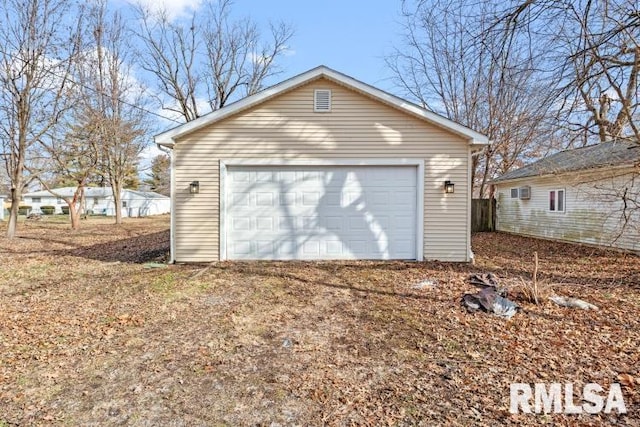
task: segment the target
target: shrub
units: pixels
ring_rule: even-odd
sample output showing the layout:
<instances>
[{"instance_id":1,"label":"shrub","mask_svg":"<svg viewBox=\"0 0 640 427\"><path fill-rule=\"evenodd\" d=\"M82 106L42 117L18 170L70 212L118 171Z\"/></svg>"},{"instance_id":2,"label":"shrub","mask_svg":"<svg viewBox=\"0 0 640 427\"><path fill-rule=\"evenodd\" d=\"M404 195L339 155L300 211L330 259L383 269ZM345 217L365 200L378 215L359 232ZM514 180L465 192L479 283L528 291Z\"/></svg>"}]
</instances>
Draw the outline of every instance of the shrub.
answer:
<instances>
[{"instance_id":1,"label":"shrub","mask_svg":"<svg viewBox=\"0 0 640 427\"><path fill-rule=\"evenodd\" d=\"M24 205L23 206L19 206L18 210L18 214L21 215L28 215L31 210L32 210L32 206Z\"/></svg>"},{"instance_id":2,"label":"shrub","mask_svg":"<svg viewBox=\"0 0 640 427\"><path fill-rule=\"evenodd\" d=\"M68 215L69 213L69 206L61 206L62 215L63 214Z\"/></svg>"},{"instance_id":3,"label":"shrub","mask_svg":"<svg viewBox=\"0 0 640 427\"><path fill-rule=\"evenodd\" d=\"M53 215L55 212L55 206L45 205L40 207L40 211L45 215Z\"/></svg>"}]
</instances>

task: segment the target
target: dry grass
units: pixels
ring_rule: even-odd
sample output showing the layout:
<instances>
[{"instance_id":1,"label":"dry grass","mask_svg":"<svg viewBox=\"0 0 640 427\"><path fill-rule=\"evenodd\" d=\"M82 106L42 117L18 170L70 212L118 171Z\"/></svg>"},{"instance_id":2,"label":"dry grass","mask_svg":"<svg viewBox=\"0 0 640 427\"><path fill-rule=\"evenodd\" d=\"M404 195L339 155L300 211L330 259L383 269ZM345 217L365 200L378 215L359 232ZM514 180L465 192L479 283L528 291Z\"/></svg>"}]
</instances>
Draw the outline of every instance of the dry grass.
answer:
<instances>
[{"instance_id":1,"label":"dry grass","mask_svg":"<svg viewBox=\"0 0 640 427\"><path fill-rule=\"evenodd\" d=\"M223 262L211 266L177 265L162 269L145 269L144 261L164 259L168 245L167 218L128 220L123 226L91 221L79 233L69 233L64 224L47 223L25 224L14 242L0 237L0 299L0 425L449 425L552 424L633 425L640 423L638 389L632 384L623 388L629 415L510 415L508 411L510 382L560 382L612 384L623 373L639 379L640 305L640 259L636 256L497 234L475 235L476 266L438 263L376 262ZM467 314L458 303L463 293L474 290L465 281L470 272L495 272L503 282L531 281L533 249L540 255L539 281L553 284L556 292L593 302L602 309L596 312L565 309L547 302L537 305L519 301L527 311L507 321L482 313ZM437 283L435 289L416 289L414 285L426 279Z\"/></svg>"},{"instance_id":2,"label":"dry grass","mask_svg":"<svg viewBox=\"0 0 640 427\"><path fill-rule=\"evenodd\" d=\"M511 281L513 284L508 287L510 297L521 302L533 304L541 304L547 301L552 296L556 294L556 292L552 283L548 281L540 281L526 280L521 277Z\"/></svg>"}]
</instances>

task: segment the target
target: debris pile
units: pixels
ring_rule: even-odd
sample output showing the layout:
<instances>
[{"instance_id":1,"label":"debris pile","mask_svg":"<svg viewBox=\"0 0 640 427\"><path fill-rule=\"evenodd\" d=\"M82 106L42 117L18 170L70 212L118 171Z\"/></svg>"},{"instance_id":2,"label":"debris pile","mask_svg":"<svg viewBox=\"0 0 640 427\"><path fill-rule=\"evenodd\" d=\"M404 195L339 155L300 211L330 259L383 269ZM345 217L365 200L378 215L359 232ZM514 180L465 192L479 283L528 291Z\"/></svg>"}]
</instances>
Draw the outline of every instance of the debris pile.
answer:
<instances>
[{"instance_id":1,"label":"debris pile","mask_svg":"<svg viewBox=\"0 0 640 427\"><path fill-rule=\"evenodd\" d=\"M470 276L469 283L482 288L478 293L467 293L462 298L462 305L470 312L474 312L481 310L509 319L515 315L519 307L516 303L506 298L506 289L501 287L498 283L496 276L491 273L482 275L475 274Z\"/></svg>"},{"instance_id":2,"label":"debris pile","mask_svg":"<svg viewBox=\"0 0 640 427\"><path fill-rule=\"evenodd\" d=\"M585 310L598 310L598 307L595 305L580 299L576 298L567 297L559 296L552 296L548 298L556 304L564 307L573 308L577 308Z\"/></svg>"}]
</instances>

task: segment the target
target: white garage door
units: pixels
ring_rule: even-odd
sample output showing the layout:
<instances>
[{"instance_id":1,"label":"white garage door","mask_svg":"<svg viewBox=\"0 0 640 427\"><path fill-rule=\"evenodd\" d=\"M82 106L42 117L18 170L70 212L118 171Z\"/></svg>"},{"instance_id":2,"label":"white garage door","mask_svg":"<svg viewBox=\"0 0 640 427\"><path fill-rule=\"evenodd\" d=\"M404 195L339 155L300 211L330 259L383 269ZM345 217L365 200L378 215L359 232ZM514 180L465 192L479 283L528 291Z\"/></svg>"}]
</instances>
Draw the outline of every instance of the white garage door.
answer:
<instances>
[{"instance_id":1,"label":"white garage door","mask_svg":"<svg viewBox=\"0 0 640 427\"><path fill-rule=\"evenodd\" d=\"M228 166L226 181L226 211L225 218L227 259L274 259L283 260L298 259L307 260L330 259L416 259L416 217L417 189L416 184L417 166Z\"/></svg>"}]
</instances>

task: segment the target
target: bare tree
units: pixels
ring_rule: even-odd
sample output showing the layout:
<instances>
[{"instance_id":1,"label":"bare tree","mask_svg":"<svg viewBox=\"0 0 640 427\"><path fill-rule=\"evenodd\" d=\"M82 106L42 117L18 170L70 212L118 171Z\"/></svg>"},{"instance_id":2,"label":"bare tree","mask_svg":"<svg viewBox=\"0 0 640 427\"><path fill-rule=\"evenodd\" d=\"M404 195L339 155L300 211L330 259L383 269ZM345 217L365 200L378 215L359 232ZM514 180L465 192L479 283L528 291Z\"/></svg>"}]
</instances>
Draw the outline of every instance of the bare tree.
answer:
<instances>
[{"instance_id":1,"label":"bare tree","mask_svg":"<svg viewBox=\"0 0 640 427\"><path fill-rule=\"evenodd\" d=\"M150 185L152 191L165 195L170 195L170 157L166 154L159 154L152 159L150 170L149 177L145 182Z\"/></svg>"},{"instance_id":2,"label":"bare tree","mask_svg":"<svg viewBox=\"0 0 640 427\"><path fill-rule=\"evenodd\" d=\"M214 1L210 0L187 20L171 21L167 13L156 13L138 6L137 12L142 23L141 28L136 34L144 48L140 52L142 67L152 75L158 91L158 99L163 109L177 113L186 123L207 112L221 108L234 97L250 95L260 90L265 80L278 72L276 60L283 55L293 32L289 25L281 23L271 25L269 39L265 42L256 24L250 19L233 20L230 14L233 3L229 0Z\"/></svg>"},{"instance_id":3,"label":"bare tree","mask_svg":"<svg viewBox=\"0 0 640 427\"><path fill-rule=\"evenodd\" d=\"M247 18L235 22L230 20L229 15L232 4L231 0L224 0L219 2L209 2L207 15L209 18L205 24L203 34L205 43L207 60L207 67L204 73L204 78L207 88L209 103L212 110L216 110L224 106L239 89L243 89L242 95L251 95L262 89L262 85L265 79L277 73L274 61L286 50L287 44L293 33L290 27L283 23L274 24L270 26L270 40L266 42L261 42L261 35L256 24Z\"/></svg>"},{"instance_id":4,"label":"bare tree","mask_svg":"<svg viewBox=\"0 0 640 427\"><path fill-rule=\"evenodd\" d=\"M77 29L68 26L72 3L66 0L0 0L2 17L0 21L0 141L7 171L11 184L11 207L7 232L7 237L13 238L16 232L18 209L23 190L28 182L27 166L39 140L49 133L69 107L69 98L65 95L68 89L72 63L77 53Z\"/></svg>"},{"instance_id":5,"label":"bare tree","mask_svg":"<svg viewBox=\"0 0 640 427\"><path fill-rule=\"evenodd\" d=\"M45 189L55 196L63 199L69 208L69 213L72 229L77 231L80 227L80 218L84 195L84 191L91 177L97 172L100 156L100 146L101 142L100 133L102 126L98 123L92 122L93 118L85 117L76 118L76 123L70 126L70 131L62 138L52 137L41 140L41 151L46 160L46 166L36 171L34 167L29 168L31 172ZM51 173L57 182L64 181L72 184L76 188L71 196L57 192L49 182L47 178Z\"/></svg>"},{"instance_id":6,"label":"bare tree","mask_svg":"<svg viewBox=\"0 0 640 427\"><path fill-rule=\"evenodd\" d=\"M194 14L191 19L188 26L175 24L170 21L166 12L155 13L138 5L137 12L141 22L141 28L136 34L144 48L138 52L142 68L153 76L159 93L157 99L163 110L174 112L182 116L185 122L191 121L200 116L197 97L201 84L198 53L201 48L201 34L197 27Z\"/></svg>"},{"instance_id":7,"label":"bare tree","mask_svg":"<svg viewBox=\"0 0 640 427\"><path fill-rule=\"evenodd\" d=\"M535 156L547 148L552 139L553 129L549 120L554 118L554 93L545 85L538 82L538 75L534 62L534 53L526 46L512 44L508 55L501 55L501 37L478 38L491 23L487 17L492 15L494 6L489 3L467 6L468 2L440 0L404 0L403 4L404 22L404 41L387 60L398 84L408 95L426 107L455 121L487 135L492 143L481 155L473 158L472 173L477 193L482 197L486 195L488 180L498 173L503 173L520 165L524 159Z\"/></svg>"},{"instance_id":8,"label":"bare tree","mask_svg":"<svg viewBox=\"0 0 640 427\"><path fill-rule=\"evenodd\" d=\"M640 87L638 77L640 70L640 6L637 0L509 0L502 3L492 23L483 33L483 38L500 38L501 55L508 55L514 40L523 40L532 45L544 44L547 48L546 54L540 57L536 66L546 73L545 84L556 88L558 99L562 104L564 124L571 136L579 136L582 145L612 141L631 146L627 149L640 150ZM640 174L640 164L634 171L616 179L584 182L594 203L605 203L618 217L618 232L617 239L638 226L640 215L638 191L638 178ZM614 206L621 206L616 212Z\"/></svg>"},{"instance_id":9,"label":"bare tree","mask_svg":"<svg viewBox=\"0 0 640 427\"><path fill-rule=\"evenodd\" d=\"M145 111L139 107L144 105L144 91L133 75L131 63L131 46L127 43L126 30L122 16L117 13L108 13L105 0L96 3L90 10L89 20L92 42L81 68L80 78L83 87L89 90L80 106L85 116L90 118L89 124L96 127L96 132L99 139L99 155L98 172L106 177L111 187L114 201L116 224L122 223L122 191L127 180L136 168L138 156L144 148L146 132Z\"/></svg>"},{"instance_id":10,"label":"bare tree","mask_svg":"<svg viewBox=\"0 0 640 427\"><path fill-rule=\"evenodd\" d=\"M640 89L638 79L640 68L640 8L636 0L542 0L538 1L522 0L513 0L502 3L502 7L496 14L497 18L484 34L488 38L501 37L503 53L508 51L513 40L524 39L533 44L544 43L548 48L547 53L537 66L550 72L546 84L556 86L569 111L568 122L574 132L581 132L585 143L594 137L598 142L628 136L640 142Z\"/></svg>"}]
</instances>

